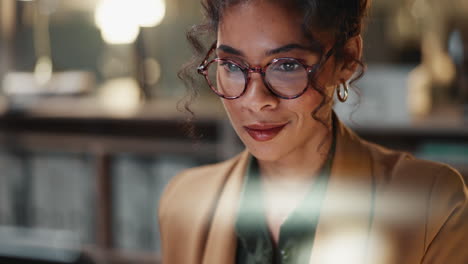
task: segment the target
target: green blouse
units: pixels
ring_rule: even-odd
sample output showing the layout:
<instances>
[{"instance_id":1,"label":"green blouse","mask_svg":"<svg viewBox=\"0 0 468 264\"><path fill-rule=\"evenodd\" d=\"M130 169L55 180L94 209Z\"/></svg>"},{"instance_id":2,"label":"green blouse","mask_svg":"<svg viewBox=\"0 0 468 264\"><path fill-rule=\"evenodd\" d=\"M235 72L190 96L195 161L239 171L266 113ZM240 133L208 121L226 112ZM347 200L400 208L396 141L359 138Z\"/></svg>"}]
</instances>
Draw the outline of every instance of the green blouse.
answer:
<instances>
[{"instance_id":1,"label":"green blouse","mask_svg":"<svg viewBox=\"0 0 468 264\"><path fill-rule=\"evenodd\" d=\"M239 209L236 224L237 244L236 263L241 264L262 264L266 263L283 264L301 264L308 263L312 249L321 206L326 190L332 162L335 147L333 143L329 156L317 179L311 186L303 201L298 206L288 217L281 227L278 244L277 246L273 241L266 222L261 191L261 187L258 162L254 157L250 159L241 196Z\"/></svg>"}]
</instances>

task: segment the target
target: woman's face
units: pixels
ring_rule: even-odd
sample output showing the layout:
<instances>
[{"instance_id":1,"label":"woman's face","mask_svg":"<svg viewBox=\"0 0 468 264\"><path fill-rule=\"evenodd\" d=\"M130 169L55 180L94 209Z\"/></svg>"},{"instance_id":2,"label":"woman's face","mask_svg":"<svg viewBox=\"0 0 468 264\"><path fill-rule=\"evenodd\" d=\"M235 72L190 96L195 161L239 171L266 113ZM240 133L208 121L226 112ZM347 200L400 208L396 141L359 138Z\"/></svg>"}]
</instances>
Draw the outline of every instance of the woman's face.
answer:
<instances>
[{"instance_id":1,"label":"woman's face","mask_svg":"<svg viewBox=\"0 0 468 264\"><path fill-rule=\"evenodd\" d=\"M250 82L245 94L239 98L234 100L221 99L235 130L250 152L258 159L264 161L274 161L285 158L291 155L304 155L312 150L316 151L317 147L328 133L328 129L312 117L312 113L320 104L323 98L315 89L309 89L299 98L288 100L275 97L264 84L260 74L252 73ZM264 1L251 1L228 8L225 12L218 28L218 41L216 53L219 58L228 58L245 62L252 67L263 67L274 59L282 57L290 57L303 60L306 64L311 65L318 63L321 57L319 53L300 47L307 47L311 44L305 37L301 29L301 23L302 17L275 4ZM333 92L333 88L339 83L332 56L323 67L318 76L318 82L329 98ZM331 109L331 103L321 107L317 117L325 121L329 121ZM325 47L325 52L329 50L333 43L324 39L319 39ZM287 46L294 48L280 49Z\"/></svg>"}]
</instances>

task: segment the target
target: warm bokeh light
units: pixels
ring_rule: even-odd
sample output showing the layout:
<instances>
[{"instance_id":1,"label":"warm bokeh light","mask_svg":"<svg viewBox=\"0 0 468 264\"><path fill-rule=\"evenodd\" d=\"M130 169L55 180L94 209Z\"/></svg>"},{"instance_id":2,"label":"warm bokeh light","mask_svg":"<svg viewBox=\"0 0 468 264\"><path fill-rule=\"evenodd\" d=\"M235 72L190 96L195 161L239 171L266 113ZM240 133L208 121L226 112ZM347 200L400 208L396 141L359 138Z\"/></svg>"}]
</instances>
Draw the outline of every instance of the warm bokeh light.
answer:
<instances>
[{"instance_id":1,"label":"warm bokeh light","mask_svg":"<svg viewBox=\"0 0 468 264\"><path fill-rule=\"evenodd\" d=\"M135 41L139 33L139 27L152 27L160 24L164 17L165 16L166 8L164 0L101 0L98 5L95 12L95 20L97 25L101 30L102 36L105 41L111 44L128 44Z\"/></svg>"},{"instance_id":2,"label":"warm bokeh light","mask_svg":"<svg viewBox=\"0 0 468 264\"><path fill-rule=\"evenodd\" d=\"M430 78L428 75L428 71L421 66L420 66L411 71L408 77L408 107L412 116L417 117L422 117L428 115L432 108L430 92Z\"/></svg>"},{"instance_id":3,"label":"warm bokeh light","mask_svg":"<svg viewBox=\"0 0 468 264\"><path fill-rule=\"evenodd\" d=\"M103 108L110 114L119 117L127 117L132 115L136 113L140 105L140 90L137 82L132 78L117 78L106 82L99 89L99 100Z\"/></svg>"},{"instance_id":4,"label":"warm bokeh light","mask_svg":"<svg viewBox=\"0 0 468 264\"><path fill-rule=\"evenodd\" d=\"M141 27L152 27L156 26L160 24L164 18L166 13L166 6L164 0L133 0L134 6L136 9L138 15L137 16L138 22Z\"/></svg>"},{"instance_id":5,"label":"warm bokeh light","mask_svg":"<svg viewBox=\"0 0 468 264\"><path fill-rule=\"evenodd\" d=\"M122 0L102 0L97 6L95 14L95 20L97 25L101 30L102 37L107 42L111 44L127 44L135 41L139 32L139 26L135 17L135 14L131 11L134 7L133 6L132 1Z\"/></svg>"},{"instance_id":6,"label":"warm bokeh light","mask_svg":"<svg viewBox=\"0 0 468 264\"><path fill-rule=\"evenodd\" d=\"M144 65L146 80L146 84L151 85L155 85L160 80L161 76L161 66L159 62L156 59L152 58L148 58L144 60Z\"/></svg>"},{"instance_id":7,"label":"warm bokeh light","mask_svg":"<svg viewBox=\"0 0 468 264\"><path fill-rule=\"evenodd\" d=\"M51 59L48 57L44 56L39 58L36 64L34 74L36 81L39 86L43 86L45 85L51 80L53 72L53 68Z\"/></svg>"}]
</instances>

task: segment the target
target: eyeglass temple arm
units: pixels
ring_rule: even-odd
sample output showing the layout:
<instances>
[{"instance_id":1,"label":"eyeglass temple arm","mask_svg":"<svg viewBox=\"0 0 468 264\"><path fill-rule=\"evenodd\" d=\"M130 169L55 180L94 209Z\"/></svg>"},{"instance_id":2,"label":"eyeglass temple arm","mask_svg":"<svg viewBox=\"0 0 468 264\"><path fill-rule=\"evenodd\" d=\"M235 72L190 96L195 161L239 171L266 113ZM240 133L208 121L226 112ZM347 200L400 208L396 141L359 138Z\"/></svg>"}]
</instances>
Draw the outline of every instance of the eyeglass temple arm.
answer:
<instances>
[{"instance_id":1,"label":"eyeglass temple arm","mask_svg":"<svg viewBox=\"0 0 468 264\"><path fill-rule=\"evenodd\" d=\"M208 59L211 54L216 47L217 41L215 41L212 45L207 54L203 60L202 62L197 69L199 73L203 73L201 72L204 71L207 63L208 63Z\"/></svg>"}]
</instances>

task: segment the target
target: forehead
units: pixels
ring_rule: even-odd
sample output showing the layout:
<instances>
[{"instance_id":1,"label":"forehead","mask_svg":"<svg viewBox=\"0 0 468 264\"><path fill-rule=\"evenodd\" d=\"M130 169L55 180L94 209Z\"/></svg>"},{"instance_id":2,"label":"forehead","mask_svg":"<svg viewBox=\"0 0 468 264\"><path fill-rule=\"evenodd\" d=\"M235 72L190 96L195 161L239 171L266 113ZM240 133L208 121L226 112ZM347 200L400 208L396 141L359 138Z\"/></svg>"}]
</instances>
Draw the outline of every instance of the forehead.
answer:
<instances>
[{"instance_id":1,"label":"forehead","mask_svg":"<svg viewBox=\"0 0 468 264\"><path fill-rule=\"evenodd\" d=\"M218 44L226 44L244 51L248 53L249 50L264 51L292 43L302 44L306 47L310 41L306 38L302 28L302 16L293 10L269 1L248 1L248 2L228 7L224 12L218 28Z\"/></svg>"}]
</instances>

